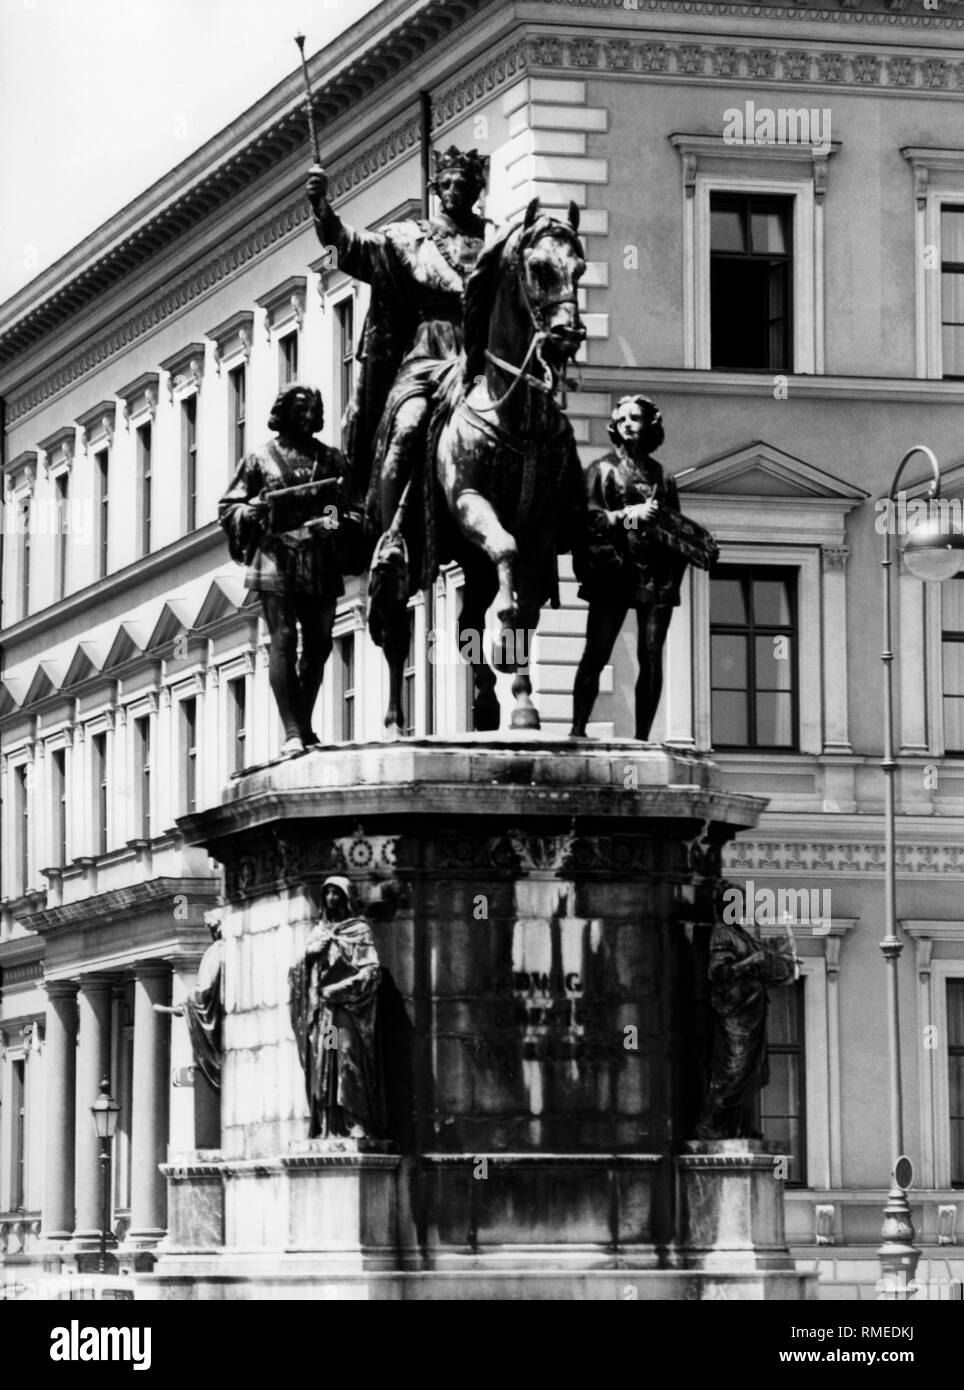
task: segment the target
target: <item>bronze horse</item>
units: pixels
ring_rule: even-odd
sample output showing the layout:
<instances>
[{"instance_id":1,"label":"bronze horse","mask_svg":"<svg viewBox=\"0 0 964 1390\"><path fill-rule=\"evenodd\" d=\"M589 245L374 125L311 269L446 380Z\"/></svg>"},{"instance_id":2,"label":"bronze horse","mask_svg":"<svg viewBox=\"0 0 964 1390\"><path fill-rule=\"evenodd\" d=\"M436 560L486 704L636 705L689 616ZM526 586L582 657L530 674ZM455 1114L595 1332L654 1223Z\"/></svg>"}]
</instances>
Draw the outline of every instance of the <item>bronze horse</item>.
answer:
<instances>
[{"instance_id":1,"label":"bronze horse","mask_svg":"<svg viewBox=\"0 0 964 1390\"><path fill-rule=\"evenodd\" d=\"M422 579L433 582L440 559L459 562L466 578L459 625L459 653L471 663L474 688L473 716L477 731L500 727L494 672L483 657L481 639L489 606L496 599L501 632L494 657L496 669L516 672L512 728L539 728L527 668L540 609L547 600L558 604L556 554L571 548L586 508L572 427L554 398L566 368L585 338L577 301L577 285L586 265L578 233L578 208L570 203L567 223L540 213L538 198L532 200L522 221L505 227L481 256L465 287L463 355L442 377L427 450L425 489L429 545ZM404 661L407 644L407 626L383 643L390 668L390 700L385 725L399 725Z\"/></svg>"}]
</instances>

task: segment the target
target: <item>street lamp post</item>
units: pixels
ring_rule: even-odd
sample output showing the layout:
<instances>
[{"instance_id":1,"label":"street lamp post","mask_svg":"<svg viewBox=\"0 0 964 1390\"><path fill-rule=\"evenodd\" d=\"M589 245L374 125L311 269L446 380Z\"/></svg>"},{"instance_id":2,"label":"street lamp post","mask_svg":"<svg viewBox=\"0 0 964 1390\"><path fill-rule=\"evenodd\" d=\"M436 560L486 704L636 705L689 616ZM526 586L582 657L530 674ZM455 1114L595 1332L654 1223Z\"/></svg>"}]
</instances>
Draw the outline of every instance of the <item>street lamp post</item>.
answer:
<instances>
[{"instance_id":1,"label":"street lamp post","mask_svg":"<svg viewBox=\"0 0 964 1390\"><path fill-rule=\"evenodd\" d=\"M108 1080L104 1077L100 1086L100 1095L91 1108L95 1131L100 1144L101 1188L101 1216L99 1273L106 1273L106 1248L110 1214L110 1167L111 1145L117 1126L119 1107L111 1096Z\"/></svg>"},{"instance_id":2,"label":"street lamp post","mask_svg":"<svg viewBox=\"0 0 964 1390\"><path fill-rule=\"evenodd\" d=\"M892 1159L891 1182L885 1205L881 1247L878 1252L883 1279L887 1279L897 1298L904 1297L916 1271L919 1253L914 1244L914 1229L907 1191L913 1179L913 1167L903 1153L903 1112L899 1022L898 966L903 944L897 934L896 895L895 777L893 691L891 520L903 470L914 454L923 454L931 465L932 477L927 496L928 504L940 493L940 469L933 451L919 444L906 452L897 468L888 499L892 506L884 528L883 581L883 642L884 754L881 765L885 776L885 937L880 944L885 962L887 982L887 1009L890 1085L890 1143ZM964 568L964 536L944 529L932 518L909 534L903 551L904 563L911 574L927 582L944 582Z\"/></svg>"}]
</instances>

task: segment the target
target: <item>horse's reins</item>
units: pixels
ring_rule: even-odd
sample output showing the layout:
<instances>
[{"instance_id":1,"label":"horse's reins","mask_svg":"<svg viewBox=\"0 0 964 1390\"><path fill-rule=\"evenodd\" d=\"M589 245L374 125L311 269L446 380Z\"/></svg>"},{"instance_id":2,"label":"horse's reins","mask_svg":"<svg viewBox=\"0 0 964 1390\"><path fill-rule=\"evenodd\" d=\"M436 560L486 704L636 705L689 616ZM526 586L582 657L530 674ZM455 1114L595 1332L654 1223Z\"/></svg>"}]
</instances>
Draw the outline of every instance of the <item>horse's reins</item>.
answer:
<instances>
[{"instance_id":1,"label":"horse's reins","mask_svg":"<svg viewBox=\"0 0 964 1390\"><path fill-rule=\"evenodd\" d=\"M522 363L517 367L501 358L486 348L484 354L487 360L512 377L512 381L503 396L488 406L475 406L473 410L488 413L497 411L503 406L523 379L531 386L552 396L555 389L555 374L542 355L542 345L550 335L540 322L527 292L522 264L523 247L521 241L512 258L520 272L518 277L521 296L534 331ZM561 304L572 304L578 308L578 298L574 295L566 295L549 300L540 307L542 312ZM526 370L533 356L544 372L541 381Z\"/></svg>"}]
</instances>

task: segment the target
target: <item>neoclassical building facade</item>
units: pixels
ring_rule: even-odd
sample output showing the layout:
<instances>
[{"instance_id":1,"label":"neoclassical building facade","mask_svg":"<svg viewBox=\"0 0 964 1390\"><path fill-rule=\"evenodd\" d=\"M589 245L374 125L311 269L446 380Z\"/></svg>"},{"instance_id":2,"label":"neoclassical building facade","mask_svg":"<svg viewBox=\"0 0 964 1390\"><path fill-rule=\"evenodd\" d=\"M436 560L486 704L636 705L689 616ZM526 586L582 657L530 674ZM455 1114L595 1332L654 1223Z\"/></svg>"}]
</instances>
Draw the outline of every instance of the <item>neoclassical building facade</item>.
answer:
<instances>
[{"instance_id":1,"label":"neoclassical building facade","mask_svg":"<svg viewBox=\"0 0 964 1390\"><path fill-rule=\"evenodd\" d=\"M876 508L905 449L926 443L942 462L948 496L964 497L958 423L964 378L964 20L947 0L808 4L574 3L562 0L386 0L310 63L331 194L344 221L373 230L421 208L423 146L477 148L491 159L486 215L501 222L537 195L550 210L578 203L588 263L580 294L588 335L567 407L585 462L604 449L613 400L640 390L661 404L668 437L659 457L676 475L685 509L720 540L718 569L689 572L667 644L664 695L653 738L713 756L725 786L771 799L759 829L728 850L727 874L760 902L788 902L803 967L799 984L773 998L763 1132L786 1148L788 1227L794 1250L839 1294L871 1289L889 1166L884 998L880 540ZM105 1074L121 1107L112 1188L114 1233L133 1264L158 1246L167 1222L161 1163L198 1148L186 1026L166 1012L190 991L220 887L213 862L181 841L177 818L217 800L231 773L273 757L282 739L267 680L266 632L216 524L217 503L243 450L261 439L278 385L298 378L323 389L330 443L352 387L369 288L334 268L315 237L302 189L310 152L297 73L0 308L3 504L0 717L0 1256L9 1266L74 1257L94 1247L100 1227L97 1146L87 1112ZM964 584L926 585L901 572L897 587L898 896L906 1145L915 1162L914 1217L930 1277L964 1274L964 915ZM412 603L412 644L405 685L408 737L470 732L468 685L453 639L462 577L453 569ZM349 583L316 716L324 742L379 740L388 690L382 657L366 635L364 585ZM533 661L534 696L546 729L566 733L586 614L565 560L560 608L544 613ZM631 734L635 636L630 622L605 673L591 733L616 739Z\"/></svg>"}]
</instances>

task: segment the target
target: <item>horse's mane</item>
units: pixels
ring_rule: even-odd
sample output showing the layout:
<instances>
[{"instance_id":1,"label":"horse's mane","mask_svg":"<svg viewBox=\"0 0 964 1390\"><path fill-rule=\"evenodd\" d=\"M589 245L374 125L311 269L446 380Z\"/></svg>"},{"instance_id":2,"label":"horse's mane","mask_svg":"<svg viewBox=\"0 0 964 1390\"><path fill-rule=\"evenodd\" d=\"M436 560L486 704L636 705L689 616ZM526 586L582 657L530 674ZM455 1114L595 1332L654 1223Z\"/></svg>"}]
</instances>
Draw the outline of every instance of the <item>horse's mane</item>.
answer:
<instances>
[{"instance_id":1,"label":"horse's mane","mask_svg":"<svg viewBox=\"0 0 964 1390\"><path fill-rule=\"evenodd\" d=\"M463 308L464 349L465 357L464 380L467 385L484 372L489 323L496 296L504 251L511 236L520 229L521 224L517 222L504 227L493 242L483 249L465 284Z\"/></svg>"}]
</instances>

